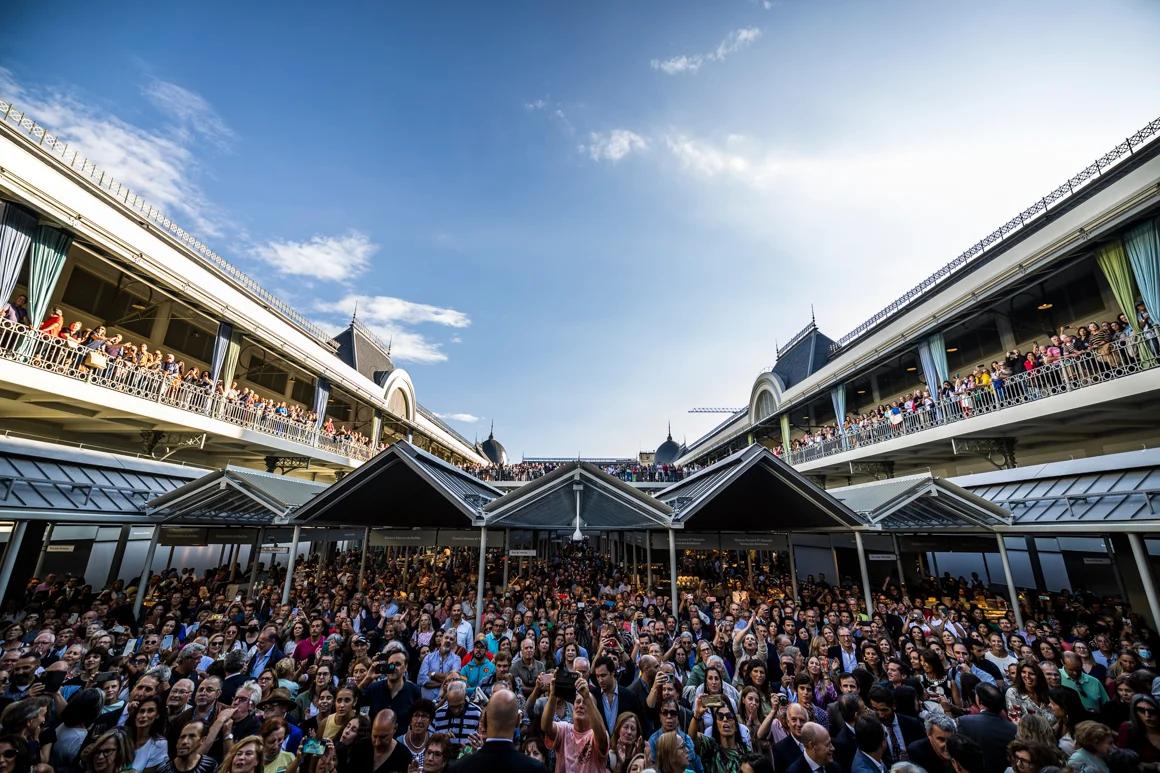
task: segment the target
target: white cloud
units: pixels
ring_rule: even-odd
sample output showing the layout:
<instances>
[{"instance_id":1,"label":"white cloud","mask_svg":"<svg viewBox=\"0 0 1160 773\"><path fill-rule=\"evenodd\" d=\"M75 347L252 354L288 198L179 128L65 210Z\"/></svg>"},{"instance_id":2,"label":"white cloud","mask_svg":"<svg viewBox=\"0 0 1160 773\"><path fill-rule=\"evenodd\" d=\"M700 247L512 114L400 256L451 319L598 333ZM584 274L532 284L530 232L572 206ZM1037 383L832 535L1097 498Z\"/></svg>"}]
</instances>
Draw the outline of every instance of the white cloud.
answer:
<instances>
[{"instance_id":1,"label":"white cloud","mask_svg":"<svg viewBox=\"0 0 1160 773\"><path fill-rule=\"evenodd\" d=\"M608 132L590 132L590 143L586 146L581 145L581 150L585 152L595 161L606 161L617 162L633 152L644 150L648 147L648 142L645 138L633 131L626 129L615 129Z\"/></svg>"},{"instance_id":2,"label":"white cloud","mask_svg":"<svg viewBox=\"0 0 1160 773\"><path fill-rule=\"evenodd\" d=\"M481 418L468 413L440 413L436 412L435 414L439 419L449 420L467 423L477 423Z\"/></svg>"},{"instance_id":3,"label":"white cloud","mask_svg":"<svg viewBox=\"0 0 1160 773\"><path fill-rule=\"evenodd\" d=\"M186 219L192 230L205 237L221 236L225 217L208 202L196 180L198 143L212 134L217 145L231 133L219 116L208 124L205 130L193 132L188 125L195 115L217 115L202 97L175 85L155 82L157 97L150 99L161 108L168 122L156 130L150 130L131 124L81 100L73 93L55 89L27 89L17 82L10 71L0 68L0 92L50 132L77 150L113 178L176 219ZM186 95L185 116L177 115L179 92Z\"/></svg>"},{"instance_id":4,"label":"white cloud","mask_svg":"<svg viewBox=\"0 0 1160 773\"><path fill-rule=\"evenodd\" d=\"M756 27L746 27L731 31L717 46L714 51L706 53L682 54L663 59L651 59L650 66L654 69L669 75L698 72L705 64L712 62L720 62L751 45L759 39L762 33L761 29Z\"/></svg>"},{"instance_id":5,"label":"white cloud","mask_svg":"<svg viewBox=\"0 0 1160 773\"><path fill-rule=\"evenodd\" d=\"M251 253L283 274L309 277L330 281L344 281L354 278L367 269L371 257L379 248L367 236L359 231L352 231L340 236L327 236L317 235L304 242L273 240L252 248Z\"/></svg>"},{"instance_id":6,"label":"white cloud","mask_svg":"<svg viewBox=\"0 0 1160 773\"><path fill-rule=\"evenodd\" d=\"M358 320L366 325L383 341L390 345L392 358L421 363L436 363L448 360L441 344L408 327L413 325L430 324L457 329L469 327L472 322L467 314L454 309L413 302L390 296L372 296L351 293L335 301L319 301L314 304L314 310L331 318L349 319L357 311Z\"/></svg>"},{"instance_id":7,"label":"white cloud","mask_svg":"<svg viewBox=\"0 0 1160 773\"><path fill-rule=\"evenodd\" d=\"M176 84L170 82L154 79L143 87L143 93L158 110L171 117L183 130L200 135L220 145L224 145L234 137L233 132L206 99L200 95Z\"/></svg>"},{"instance_id":8,"label":"white cloud","mask_svg":"<svg viewBox=\"0 0 1160 773\"><path fill-rule=\"evenodd\" d=\"M524 104L525 109L529 111L539 111L548 108L551 104L549 101L543 98L539 98L534 100L529 101Z\"/></svg>"}]
</instances>

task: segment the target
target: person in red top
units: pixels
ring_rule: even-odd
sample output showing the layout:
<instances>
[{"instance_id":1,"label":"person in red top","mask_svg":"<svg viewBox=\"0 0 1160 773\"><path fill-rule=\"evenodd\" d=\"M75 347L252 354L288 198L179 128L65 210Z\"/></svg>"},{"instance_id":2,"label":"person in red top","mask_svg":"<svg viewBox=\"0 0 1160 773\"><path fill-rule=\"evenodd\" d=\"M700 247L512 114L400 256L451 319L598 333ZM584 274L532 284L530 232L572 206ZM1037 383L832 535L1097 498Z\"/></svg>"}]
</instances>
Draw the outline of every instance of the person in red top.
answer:
<instances>
[{"instance_id":1,"label":"person in red top","mask_svg":"<svg viewBox=\"0 0 1160 773\"><path fill-rule=\"evenodd\" d=\"M293 657L300 663L308 660L319 652L325 637L327 626L326 622L320 618L316 618L310 622L310 635L298 642L293 651Z\"/></svg>"},{"instance_id":2,"label":"person in red top","mask_svg":"<svg viewBox=\"0 0 1160 773\"><path fill-rule=\"evenodd\" d=\"M49 337L57 337L61 331L64 323L62 310L58 308L54 308L52 312L39 327L39 331Z\"/></svg>"}]
</instances>

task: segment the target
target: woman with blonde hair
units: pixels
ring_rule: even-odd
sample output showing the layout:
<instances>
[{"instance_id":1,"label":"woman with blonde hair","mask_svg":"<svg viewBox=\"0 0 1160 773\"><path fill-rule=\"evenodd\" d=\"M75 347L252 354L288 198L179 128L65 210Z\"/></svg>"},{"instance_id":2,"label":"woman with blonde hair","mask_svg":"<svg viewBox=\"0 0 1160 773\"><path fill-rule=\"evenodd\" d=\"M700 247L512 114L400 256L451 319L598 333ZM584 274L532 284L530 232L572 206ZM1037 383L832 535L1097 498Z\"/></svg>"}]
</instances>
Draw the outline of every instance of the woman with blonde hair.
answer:
<instances>
[{"instance_id":1,"label":"woman with blonde hair","mask_svg":"<svg viewBox=\"0 0 1160 773\"><path fill-rule=\"evenodd\" d=\"M685 773L690 763L687 747L680 735L675 731L670 731L662 734L657 741L657 757L655 769L660 773Z\"/></svg>"},{"instance_id":2,"label":"woman with blonde hair","mask_svg":"<svg viewBox=\"0 0 1160 773\"><path fill-rule=\"evenodd\" d=\"M257 773L261 768L261 763L263 755L263 738L258 735L249 735L236 742L225 756L223 761L219 767L217 773Z\"/></svg>"},{"instance_id":3,"label":"woman with blonde hair","mask_svg":"<svg viewBox=\"0 0 1160 773\"><path fill-rule=\"evenodd\" d=\"M613 730L610 735L608 761L609 769L615 773L621 773L626 770L631 759L641 751L643 740L642 728L640 720L635 713L625 711L619 714L615 722Z\"/></svg>"}]
</instances>

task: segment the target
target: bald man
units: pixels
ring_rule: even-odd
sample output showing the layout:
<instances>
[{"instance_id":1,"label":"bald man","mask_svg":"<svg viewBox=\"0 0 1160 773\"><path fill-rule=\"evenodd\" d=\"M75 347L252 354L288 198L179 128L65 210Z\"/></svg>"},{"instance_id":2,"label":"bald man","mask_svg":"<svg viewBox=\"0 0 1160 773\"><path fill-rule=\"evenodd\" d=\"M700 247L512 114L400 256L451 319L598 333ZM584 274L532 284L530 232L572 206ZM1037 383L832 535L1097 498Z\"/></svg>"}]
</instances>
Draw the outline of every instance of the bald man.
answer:
<instances>
[{"instance_id":1,"label":"bald man","mask_svg":"<svg viewBox=\"0 0 1160 773\"><path fill-rule=\"evenodd\" d=\"M796 702L787 706L786 717L786 727L788 736L773 746L773 756L776 770L785 771L803 757L804 749L800 736L804 725L808 723L809 716L807 710Z\"/></svg>"},{"instance_id":2,"label":"bald man","mask_svg":"<svg viewBox=\"0 0 1160 773\"><path fill-rule=\"evenodd\" d=\"M825 727L817 723L811 722L805 722L802 727L800 738L804 755L789 767L787 773L840 773L840 768L834 761L834 747L829 734Z\"/></svg>"},{"instance_id":3,"label":"bald man","mask_svg":"<svg viewBox=\"0 0 1160 773\"><path fill-rule=\"evenodd\" d=\"M370 739L357 741L351 749L348 769L352 771L373 771L373 773L407 773L412 757L410 751L396 739L398 722L395 712L389 708L378 711L372 723Z\"/></svg>"},{"instance_id":4,"label":"bald man","mask_svg":"<svg viewBox=\"0 0 1160 773\"><path fill-rule=\"evenodd\" d=\"M449 769L454 773L496 773L500 771L512 771L516 773L546 773L546 769L542 763L520 753L514 743L514 737L521 720L515 694L505 689L494 690L485 710L483 724L484 743L479 751L453 763Z\"/></svg>"}]
</instances>

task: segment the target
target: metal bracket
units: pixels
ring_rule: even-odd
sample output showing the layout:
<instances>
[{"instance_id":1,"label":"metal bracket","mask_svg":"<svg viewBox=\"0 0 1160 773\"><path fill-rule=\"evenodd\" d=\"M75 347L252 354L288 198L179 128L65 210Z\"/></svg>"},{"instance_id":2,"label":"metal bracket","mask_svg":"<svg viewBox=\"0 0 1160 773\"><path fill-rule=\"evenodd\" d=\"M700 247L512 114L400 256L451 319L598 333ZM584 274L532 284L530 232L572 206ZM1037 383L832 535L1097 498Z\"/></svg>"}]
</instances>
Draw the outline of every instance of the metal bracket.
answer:
<instances>
[{"instance_id":1,"label":"metal bracket","mask_svg":"<svg viewBox=\"0 0 1160 773\"><path fill-rule=\"evenodd\" d=\"M1017 467L1015 452L1016 439L1007 437L997 438L952 438L952 451L957 456L977 456L983 458L998 469L1013 469ZM999 457L1000 461L996 461L995 456Z\"/></svg>"},{"instance_id":2,"label":"metal bracket","mask_svg":"<svg viewBox=\"0 0 1160 773\"><path fill-rule=\"evenodd\" d=\"M310 461L309 457L301 456L265 456L265 463L267 472L272 473L278 470L284 475L288 472L292 470L309 468Z\"/></svg>"},{"instance_id":3,"label":"metal bracket","mask_svg":"<svg viewBox=\"0 0 1160 773\"><path fill-rule=\"evenodd\" d=\"M183 436L179 433L168 433L157 430L145 430L140 433L145 450L154 459L164 461L180 451L192 449L203 450L207 439L207 433Z\"/></svg>"},{"instance_id":4,"label":"metal bracket","mask_svg":"<svg viewBox=\"0 0 1160 773\"><path fill-rule=\"evenodd\" d=\"M894 462L890 461L858 461L856 462L849 462L849 474L852 476L864 474L873 476L876 479L888 479L894 477Z\"/></svg>"},{"instance_id":5,"label":"metal bracket","mask_svg":"<svg viewBox=\"0 0 1160 773\"><path fill-rule=\"evenodd\" d=\"M826 485L826 474L813 473L805 475L805 477L821 489L825 489Z\"/></svg>"}]
</instances>

